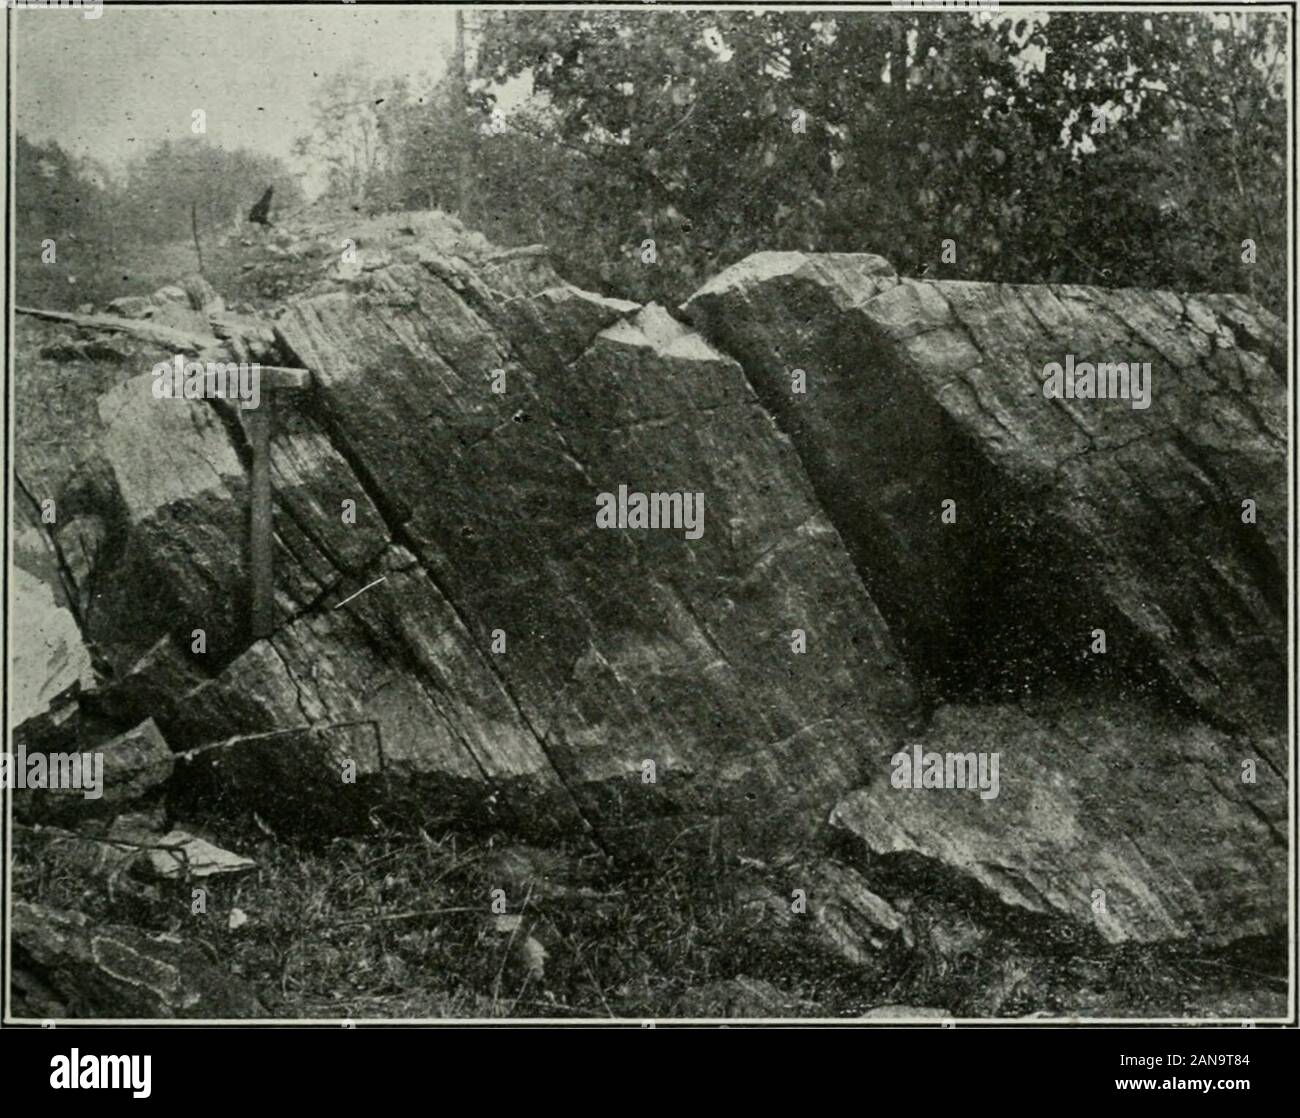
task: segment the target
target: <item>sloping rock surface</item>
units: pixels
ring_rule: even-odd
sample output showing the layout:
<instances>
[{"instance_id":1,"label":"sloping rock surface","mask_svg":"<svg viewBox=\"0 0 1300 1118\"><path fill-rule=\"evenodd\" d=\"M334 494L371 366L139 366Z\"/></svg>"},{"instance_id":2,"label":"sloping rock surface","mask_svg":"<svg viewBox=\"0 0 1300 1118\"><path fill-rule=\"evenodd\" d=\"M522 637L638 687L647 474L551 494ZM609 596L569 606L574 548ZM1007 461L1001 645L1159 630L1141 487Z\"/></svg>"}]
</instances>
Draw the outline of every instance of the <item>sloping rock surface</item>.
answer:
<instances>
[{"instance_id":1,"label":"sloping rock surface","mask_svg":"<svg viewBox=\"0 0 1300 1118\"><path fill-rule=\"evenodd\" d=\"M340 292L294 303L279 323L287 346L318 375L314 412L350 465L353 480L301 517L306 536L326 532L344 498L363 506L356 530L384 534L390 550L355 583L385 580L336 613L331 607L356 589L354 582L247 652L185 702L209 737L266 732L292 723L373 723L381 728L374 767L436 774L514 795L543 796L543 812L562 824L599 815L605 830L687 810L745 818L757 799L798 805L852 782L865 743L884 741L878 716L907 698L907 678L835 535L817 509L794 454L755 401L738 368L655 308L642 311L569 290L549 275L538 292L501 296L466 276L440 277L425 267L394 264L361 293ZM707 525L701 540L595 527L595 497L619 487L705 493ZM811 625L812 655L793 655L789 630L808 625L809 602L824 598L837 608ZM307 491L327 490L321 470L305 458L294 478ZM504 373L504 393L490 391L496 369Z\"/></svg>"},{"instance_id":2,"label":"sloping rock surface","mask_svg":"<svg viewBox=\"0 0 1300 1118\"><path fill-rule=\"evenodd\" d=\"M581 830L610 852L636 852L714 824L737 852L802 848L829 823L844 839L841 863L814 875L825 893L809 903L868 946L901 936L909 894L936 887L1110 940L1229 939L1278 927L1284 908L1285 386L1279 326L1242 298L902 281L880 257L762 254L717 277L686 306L700 333L665 312L577 290L553 274L543 254L420 236L424 221L389 229L348 268L321 261L275 316L277 361L312 369L315 387L275 401L276 632L261 641L248 636L246 416L234 402L153 399L148 369L171 354L132 341L98 360L49 414L40 411L68 359L19 353L19 466L32 508L56 498L57 578L106 677L82 702L124 729L152 716L175 751L177 795L226 796L316 829L357 826L372 805L402 805L542 836ZM1087 360L1151 360L1153 405L1043 398L1041 367L1070 353ZM1002 751L1001 794L891 786L891 756L916 745L937 751ZM703 495L703 529L598 526L598 501L620 491ZM44 423L74 452L32 444ZM794 368L806 371L807 394L790 393ZM1106 630L1107 653L1091 653L1092 630ZM1242 522L1242 500L1257 502L1257 523Z\"/></svg>"},{"instance_id":3,"label":"sloping rock surface","mask_svg":"<svg viewBox=\"0 0 1300 1118\"><path fill-rule=\"evenodd\" d=\"M749 258L710 281L683 308L688 317L742 362L756 389L800 450L818 492L896 635L946 692L1027 691L1098 683L1111 694L1157 692L1228 725L1277 727L1286 710L1286 374L1283 324L1239 296L1180 297L1169 292L907 280L878 257L768 253ZM1045 366L1073 355L1080 362L1150 363L1150 406L1123 399L1047 399L1042 388ZM1095 629L1107 633L1106 657L1090 653ZM792 392L791 370L807 374L807 392ZM955 501L955 524L940 520L944 500Z\"/></svg>"},{"instance_id":4,"label":"sloping rock surface","mask_svg":"<svg viewBox=\"0 0 1300 1118\"><path fill-rule=\"evenodd\" d=\"M1286 372L1284 325L1240 297L908 280L878 257L768 253L749 258L715 278L688 301L682 312L743 364L751 383L796 444L821 499L931 702L957 701L933 710L922 748L941 754L1001 750L1002 791L990 800L946 789L898 789L882 779L838 804L832 822L863 841L877 863L867 877L887 896L900 887L892 867L941 866L1015 907L1079 919L1112 942L1198 936L1220 939L1264 931L1277 921L1274 889L1286 841ZM1046 365L1080 361L1151 363L1149 407L1124 399L1047 398L1042 388ZM1022 707L978 705L1000 695L1031 700Z\"/></svg>"},{"instance_id":5,"label":"sloping rock surface","mask_svg":"<svg viewBox=\"0 0 1300 1118\"><path fill-rule=\"evenodd\" d=\"M248 1018L266 1016L266 1011L251 990L240 980L208 960L198 949L169 934L148 935L130 927L93 924L82 914L19 901L13 904L11 932L14 955L14 1012L17 1017L51 1019L84 1018Z\"/></svg>"}]
</instances>

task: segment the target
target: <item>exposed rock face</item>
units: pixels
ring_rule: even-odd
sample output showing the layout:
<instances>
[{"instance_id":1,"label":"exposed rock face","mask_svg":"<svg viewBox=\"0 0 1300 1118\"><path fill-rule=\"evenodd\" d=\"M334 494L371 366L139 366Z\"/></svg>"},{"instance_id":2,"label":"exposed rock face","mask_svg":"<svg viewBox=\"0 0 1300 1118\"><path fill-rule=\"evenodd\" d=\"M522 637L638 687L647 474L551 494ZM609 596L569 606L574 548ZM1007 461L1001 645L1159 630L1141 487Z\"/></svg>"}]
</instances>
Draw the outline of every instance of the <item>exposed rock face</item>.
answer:
<instances>
[{"instance_id":1,"label":"exposed rock face","mask_svg":"<svg viewBox=\"0 0 1300 1118\"><path fill-rule=\"evenodd\" d=\"M241 1018L265 1016L265 1010L251 990L238 979L214 966L200 951L171 935L150 936L131 928L92 924L84 915L18 901L13 904L11 932L14 955L14 1014L24 1018Z\"/></svg>"},{"instance_id":2,"label":"exposed rock face","mask_svg":"<svg viewBox=\"0 0 1300 1118\"><path fill-rule=\"evenodd\" d=\"M937 753L1000 752L999 789L995 799L956 789L896 789L886 779L855 792L836 807L830 820L869 851L864 876L888 900L913 895L920 871L974 884L1013 909L1084 923L1109 943L1193 938L1215 943L1270 931L1279 916L1276 901L1263 886L1276 882L1287 829L1284 738L1263 742L1248 736L1232 737L1199 724L1155 718L1130 703L1117 703L1101 712L1093 707L939 707L922 746ZM1257 784L1242 784L1242 762L1258 765Z\"/></svg>"},{"instance_id":3,"label":"exposed rock face","mask_svg":"<svg viewBox=\"0 0 1300 1118\"><path fill-rule=\"evenodd\" d=\"M928 693L968 701L1006 695L1038 696L1037 711L991 706L939 708L921 742L936 753L1002 750L1003 784L996 800L950 790L899 790L883 780L846 798L832 817L878 860L868 876L898 888L887 867L916 858L951 869L1011 906L1084 920L1109 941L1251 934L1272 926L1278 911L1260 884L1276 880L1286 830L1285 683L1286 398L1283 325L1238 297L1177 297L1168 293L901 280L879 257L770 253L750 258L709 282L683 311L739 360L762 398L795 441L820 497ZM1150 407L1120 399L1046 399L1043 366L1071 354L1081 361L1151 362ZM1196 715L1243 734L1233 737L1194 722ZM943 500L955 501L955 524L941 519ZM1096 629L1106 632L1105 656L1092 649ZM1257 769L1255 784L1242 783L1243 761ZM1246 498L1257 505L1257 524L1242 515ZM807 377L807 392L793 391L796 368ZM1175 722L1152 721L1155 710L1177 713Z\"/></svg>"},{"instance_id":4,"label":"exposed rock face","mask_svg":"<svg viewBox=\"0 0 1300 1118\"><path fill-rule=\"evenodd\" d=\"M768 253L750 258L712 280L686 304L687 315L743 363L757 390L796 442L822 499L897 636L948 694L1002 686L1010 693L1099 682L1110 693L1157 691L1227 725L1278 728L1286 710L1286 379L1283 324L1239 297L1179 297L1166 292L901 280L879 257ZM1069 355L1081 362L1151 362L1149 407L1136 409L1130 400L1044 398L1044 366ZM1093 629L1106 630L1107 657L1089 656ZM802 395L791 392L791 369L805 369L811 387ZM940 522L943 500L956 501L956 524ZM1246 500L1255 503L1257 523L1242 522Z\"/></svg>"},{"instance_id":5,"label":"exposed rock face","mask_svg":"<svg viewBox=\"0 0 1300 1118\"><path fill-rule=\"evenodd\" d=\"M24 769L24 783L17 785L13 794L16 817L25 821L69 822L118 813L168 781L176 760L152 718L127 732L103 740L103 725L64 705L47 716L30 719L15 733L15 769ZM76 787L57 787L54 775L75 764L81 768ZM32 771L41 774L39 785L31 782Z\"/></svg>"},{"instance_id":6,"label":"exposed rock face","mask_svg":"<svg viewBox=\"0 0 1300 1118\"><path fill-rule=\"evenodd\" d=\"M286 346L317 375L316 416L352 469L352 485L330 486L306 457L297 477L307 489L374 505L363 521L393 541L382 562L328 599L329 607L379 576L386 579L343 608L311 611L263 646L255 646L191 700L214 735L270 731L290 719L379 725L377 765L501 790L518 815L535 826L595 819L602 842L651 815L724 814L761 832L772 820L748 807L760 801L804 808L779 821L782 837L821 821L828 792L854 784L864 757L885 747L880 715L907 700L907 677L837 538L817 508L796 457L756 401L737 366L654 307L642 310L568 289L542 265L531 273L513 257L485 273L509 294L437 257L428 265L394 265L376 272L364 293L336 292L294 302L278 323ZM674 531L607 530L596 526L596 495L619 488L705 494L706 531L698 541ZM321 534L339 515L323 501L301 520L307 535ZM807 628L811 655L791 655L791 629ZM811 617L810 601L834 602L834 612ZM499 368L506 391L491 390ZM491 651L498 630L506 647Z\"/></svg>"},{"instance_id":7,"label":"exposed rock face","mask_svg":"<svg viewBox=\"0 0 1300 1118\"><path fill-rule=\"evenodd\" d=\"M12 659L13 685L18 701L13 710L14 720L21 722L44 711L56 697L74 686L94 683L90 654L82 640L81 632L71 612L61 605L55 595L56 582L41 581L21 566L15 566L12 596L12 619L15 651Z\"/></svg>"},{"instance_id":8,"label":"exposed rock face","mask_svg":"<svg viewBox=\"0 0 1300 1118\"><path fill-rule=\"evenodd\" d=\"M616 853L716 822L737 852L805 851L825 823L842 839L836 859L808 860L809 910L851 959L911 938L909 897L934 889L994 920L1012 912L1108 941L1235 938L1279 927L1285 902L1285 381L1279 325L1241 298L901 281L880 257L761 254L722 274L686 305L699 334L664 311L582 292L561 281L536 249L501 253L418 238L366 246L351 272L316 269L275 321L278 362L312 369L312 393L278 399L275 441L277 631L264 641L247 636L248 442L237 405L151 398L148 367L170 354L138 345L110 371L96 363L98 400L71 404L80 426L56 423L75 455L20 444L19 465L33 506L53 495L69 516L50 531L77 620L113 677L83 702L124 728L152 715L183 760L173 781L177 798L227 796L313 829L357 826L373 804L437 811L540 835L579 831ZM1069 354L1081 360L1151 361L1152 404L1043 398L1042 367ZM1002 753L1000 793L892 786L890 757L917 744L930 751ZM599 500L620 492L703 495L703 529L600 526ZM38 371L19 358L20 409ZM807 394L790 393L793 369L806 371ZM1106 630L1107 653L1092 653L1093 629Z\"/></svg>"},{"instance_id":9,"label":"exposed rock face","mask_svg":"<svg viewBox=\"0 0 1300 1118\"><path fill-rule=\"evenodd\" d=\"M130 318L147 318L152 316L156 305L150 298L141 296L124 296L111 301L107 306L108 313Z\"/></svg>"}]
</instances>

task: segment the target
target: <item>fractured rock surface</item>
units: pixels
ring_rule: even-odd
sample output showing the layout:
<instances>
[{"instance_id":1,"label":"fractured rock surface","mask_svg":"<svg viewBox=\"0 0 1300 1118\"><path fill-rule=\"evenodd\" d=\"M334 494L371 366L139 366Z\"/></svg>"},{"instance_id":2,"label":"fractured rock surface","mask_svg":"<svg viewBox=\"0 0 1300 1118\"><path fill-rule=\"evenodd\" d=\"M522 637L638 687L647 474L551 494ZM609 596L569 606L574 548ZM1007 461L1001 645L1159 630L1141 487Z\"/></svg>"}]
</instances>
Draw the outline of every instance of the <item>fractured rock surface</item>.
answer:
<instances>
[{"instance_id":1,"label":"fractured rock surface","mask_svg":"<svg viewBox=\"0 0 1300 1118\"><path fill-rule=\"evenodd\" d=\"M913 893L919 874L943 868L1017 910L1069 919L1093 930L1107 942L1198 939L1215 943L1270 931L1278 917L1277 899L1269 893L1286 850L1287 807L1283 740L1273 740L1270 758L1247 736L1229 736L1203 725L1156 719L1133 704L1118 704L1102 712L1094 708L940 707L924 738L925 751L965 754L980 750L1000 752L999 794L990 799L959 789L897 789L884 779L845 798L832 813L832 825L861 841L868 852L864 876L886 899ZM1256 784L1241 783L1242 760L1253 760L1259 767Z\"/></svg>"},{"instance_id":2,"label":"fractured rock surface","mask_svg":"<svg viewBox=\"0 0 1300 1118\"><path fill-rule=\"evenodd\" d=\"M1285 893L1285 370L1280 325L1241 297L905 281L880 257L760 253L720 275L686 304L693 330L665 311L573 289L538 252L418 236L414 220L370 248L349 274L318 270L289 294L273 326L277 362L312 369L313 391L278 400L271 466L275 492L277 630L263 641L248 637L248 441L238 403L152 399L148 369L171 354L130 338L109 354L38 357L56 327L30 324L19 333L19 468L32 510L53 496L61 517L45 530L59 561L27 566L59 588L106 677L82 702L124 730L152 716L181 760L172 781L178 801L225 797L317 831L362 826L372 805L403 806L537 835L579 832L617 853L718 822L737 852L801 850L825 828L844 839L842 861L817 863L809 908L850 959L909 938L908 897L929 887L1118 943L1263 934L1281 925ZM1042 367L1065 358L1152 362L1152 404L1044 398ZM1001 792L893 787L890 757L915 745L937 752L1001 751ZM703 495L704 530L598 526L599 498L619 492ZM66 361L87 365L78 389L66 381ZM790 393L794 368L807 373L807 395ZM1107 654L1090 652L1092 630L1106 630ZM1258 523L1242 523L1242 500L1257 502ZM940 520L942 501L956 501L956 523Z\"/></svg>"},{"instance_id":3,"label":"fractured rock surface","mask_svg":"<svg viewBox=\"0 0 1300 1118\"><path fill-rule=\"evenodd\" d=\"M1283 326L1241 297L907 280L879 257L765 252L719 275L687 301L685 315L741 361L756 390L797 445L820 497L927 693L962 705L938 708L919 741L938 754L1002 751L1003 781L996 800L953 790L897 789L883 778L838 804L832 822L862 840L876 863L868 879L889 878L888 865L939 865L1015 907L1079 919L1110 942L1200 936L1223 940L1273 927L1286 827L1285 671L1286 398ZM1084 361L1152 362L1150 407L1134 410L1129 400L1046 399L1043 366L1071 354ZM979 704L1001 694L1047 700L1045 712ZM1107 655L1091 653L1096 628L1108 635ZM1260 509L1257 524L1242 520L1247 497ZM941 520L942 501L955 500L956 523ZM1151 722L1153 710L1178 712L1170 725ZM807 392L792 392L794 369L805 371Z\"/></svg>"},{"instance_id":4,"label":"fractured rock surface","mask_svg":"<svg viewBox=\"0 0 1300 1118\"><path fill-rule=\"evenodd\" d=\"M1158 690L1225 724L1278 727L1286 708L1286 378L1282 324L1240 296L1180 297L1168 292L903 280L880 257L765 252L728 269L696 293L683 309L710 337L740 359L759 393L795 441L824 502L891 625L945 688L1041 689L1044 679L1101 677L1110 693ZM1127 399L1045 399L1043 366L1069 356L1088 362L1151 362L1150 407L1136 410ZM1094 628L1107 632L1109 661L1084 664ZM802 395L791 392L790 370L804 368L812 386ZM956 501L956 524L940 522L943 500ZM1258 523L1243 523L1245 500L1256 503Z\"/></svg>"},{"instance_id":5,"label":"fractured rock surface","mask_svg":"<svg viewBox=\"0 0 1300 1118\"><path fill-rule=\"evenodd\" d=\"M510 289L504 294L477 278L408 264L379 271L365 294L328 294L293 303L278 325L294 355L317 373L320 412L391 529L419 564L420 599L454 616L436 626L444 645L422 659L443 704L472 693L482 700L456 717L471 756L489 779L531 771L567 790L580 813L605 833L639 821L648 812L722 812L760 826L765 821L744 806L759 801L805 804L854 779L860 759L881 738L879 715L906 700L907 680L882 624L812 496L795 456L758 404L737 366L655 307L637 311L569 289L543 269L487 275ZM681 532L609 531L595 525L596 497L622 484L644 491L704 492L708 527L700 541L687 541ZM813 656L789 656L790 630L809 625ZM477 680L445 688L450 661L462 659ZM834 611L808 622L810 601L835 602ZM508 635L505 653L489 652L497 629ZM653 785L641 780L646 761L656 766ZM497 369L504 373L505 393L491 391Z\"/></svg>"},{"instance_id":6,"label":"fractured rock surface","mask_svg":"<svg viewBox=\"0 0 1300 1118\"><path fill-rule=\"evenodd\" d=\"M14 955L14 1012L17 1017L54 1019L73 1018L248 1018L265 1016L265 1009L245 983L210 962L199 949L170 934L149 935L129 927L92 924L84 914L16 901L13 906L11 932Z\"/></svg>"}]
</instances>

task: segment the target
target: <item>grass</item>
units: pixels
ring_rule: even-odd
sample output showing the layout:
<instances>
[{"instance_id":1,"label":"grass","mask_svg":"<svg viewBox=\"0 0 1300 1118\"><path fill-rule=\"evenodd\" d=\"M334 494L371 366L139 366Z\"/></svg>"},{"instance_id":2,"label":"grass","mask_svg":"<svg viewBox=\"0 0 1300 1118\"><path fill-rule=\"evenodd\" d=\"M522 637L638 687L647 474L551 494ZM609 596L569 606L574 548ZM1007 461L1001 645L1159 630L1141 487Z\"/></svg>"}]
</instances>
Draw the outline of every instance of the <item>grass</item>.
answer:
<instances>
[{"instance_id":1,"label":"grass","mask_svg":"<svg viewBox=\"0 0 1300 1118\"><path fill-rule=\"evenodd\" d=\"M901 1004L941 1008L956 1016L1271 1016L1285 1004L1285 983L1267 961L1285 957L1273 944L1241 945L1229 952L1135 945L1116 949L1031 945L1000 932L976 931L958 908L924 897L910 911L912 950L896 944L880 952L878 963L852 966L829 949L814 919L782 917L790 882L779 873L672 846L652 865L616 867L587 849L547 852L519 846L500 834L415 833L376 828L372 834L302 846L267 833L253 817L209 820L195 830L259 863L255 871L200 881L146 882L130 874L111 882L86 870L88 843L22 830L15 841L14 896L53 906L83 910L91 919L182 935L255 989L272 1017L294 1019L801 1017L858 1017L874 1005ZM207 888L206 912L191 913L194 885ZM506 916L493 911L494 889L504 893Z\"/></svg>"},{"instance_id":2,"label":"grass","mask_svg":"<svg viewBox=\"0 0 1300 1118\"><path fill-rule=\"evenodd\" d=\"M734 883L719 883L716 865L686 851L639 870L617 869L583 850L563 852L582 884L545 879L511 866L509 855L522 849L501 836L382 832L301 848L250 827L211 820L206 835L259 863L255 871L197 882L144 882L130 875L112 884L85 872L86 843L21 831L15 844L14 896L86 913L93 919L179 934L202 947L214 961L252 985L272 1015L283 1018L669 1017L684 1012L724 1016L736 1009L737 980L745 1007L777 1016L787 1004L806 1014L856 1016L876 1000L880 985L819 947L797 923L780 928L758 907L737 903ZM206 913L191 914L191 889L198 883L208 889ZM508 913L523 920L499 920L491 907L496 889L505 891ZM531 942L547 954L542 972L528 966L524 947ZM234 909L248 917L240 927L230 927Z\"/></svg>"}]
</instances>

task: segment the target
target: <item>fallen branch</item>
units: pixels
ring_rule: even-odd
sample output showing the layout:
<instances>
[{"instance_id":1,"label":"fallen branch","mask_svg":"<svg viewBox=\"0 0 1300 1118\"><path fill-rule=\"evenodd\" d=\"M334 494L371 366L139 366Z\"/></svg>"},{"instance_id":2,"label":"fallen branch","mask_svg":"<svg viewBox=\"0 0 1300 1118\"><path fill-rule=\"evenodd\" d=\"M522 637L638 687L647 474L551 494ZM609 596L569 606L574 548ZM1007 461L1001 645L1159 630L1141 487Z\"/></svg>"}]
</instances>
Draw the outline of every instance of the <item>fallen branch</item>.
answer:
<instances>
[{"instance_id":1,"label":"fallen branch","mask_svg":"<svg viewBox=\"0 0 1300 1118\"><path fill-rule=\"evenodd\" d=\"M330 927L337 927L359 925L372 923L397 921L415 918L451 914L480 913L484 910L480 907L452 907L437 909L410 911L391 914L380 914L338 921L331 922Z\"/></svg>"},{"instance_id":2,"label":"fallen branch","mask_svg":"<svg viewBox=\"0 0 1300 1118\"><path fill-rule=\"evenodd\" d=\"M221 345L216 337L191 333L187 331L142 320L130 319L109 315L87 315L19 306L15 306L15 312L46 320L66 323L82 329L102 330L127 334L169 350L196 353Z\"/></svg>"},{"instance_id":3,"label":"fallen branch","mask_svg":"<svg viewBox=\"0 0 1300 1118\"><path fill-rule=\"evenodd\" d=\"M156 850L181 855L184 860L188 861L188 853L183 843L152 843L120 837L104 837L74 832L53 826L42 824L29 825L15 822L13 828L38 836L47 836L54 839L84 842L119 848L139 850Z\"/></svg>"}]
</instances>

